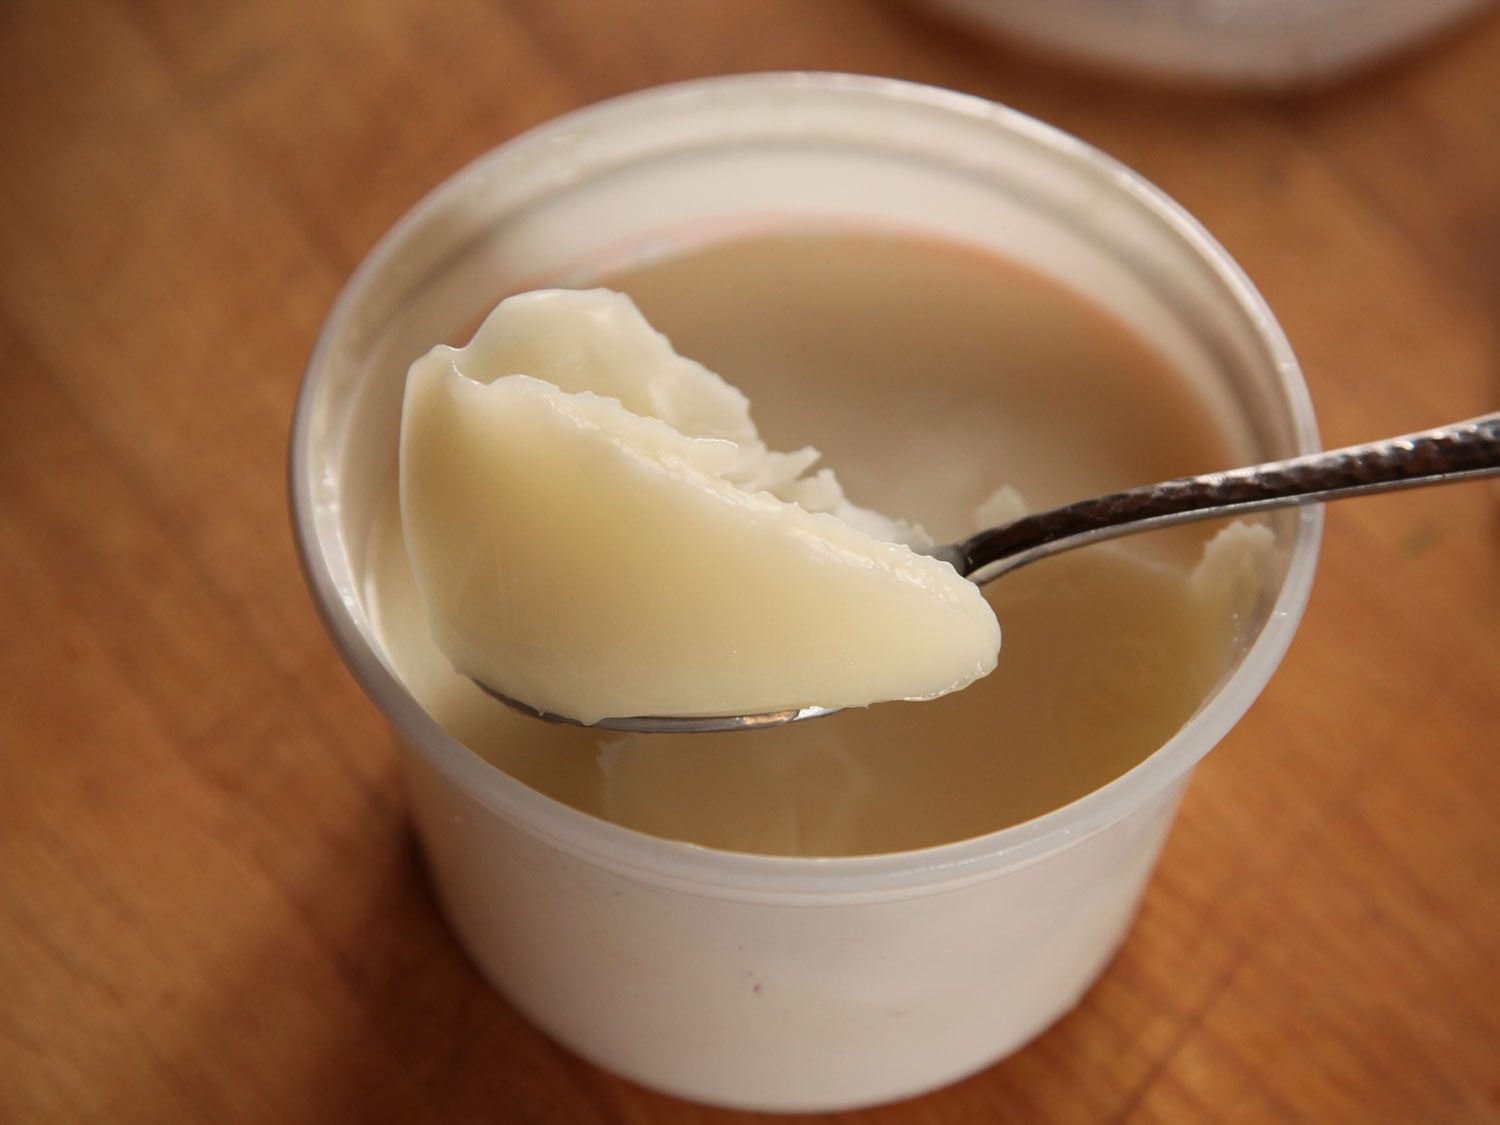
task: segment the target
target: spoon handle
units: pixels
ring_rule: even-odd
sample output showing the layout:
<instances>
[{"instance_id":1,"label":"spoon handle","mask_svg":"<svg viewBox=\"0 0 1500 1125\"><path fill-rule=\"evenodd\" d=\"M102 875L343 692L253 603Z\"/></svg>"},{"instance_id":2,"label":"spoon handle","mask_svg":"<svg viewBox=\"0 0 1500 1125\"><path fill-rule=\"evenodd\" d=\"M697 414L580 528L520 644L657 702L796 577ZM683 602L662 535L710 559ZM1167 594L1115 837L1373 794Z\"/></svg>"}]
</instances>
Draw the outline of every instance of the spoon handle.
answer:
<instances>
[{"instance_id":1,"label":"spoon handle","mask_svg":"<svg viewBox=\"0 0 1500 1125\"><path fill-rule=\"evenodd\" d=\"M1107 495L1029 516L977 534L937 553L963 574L981 584L1035 560L1084 545L1151 528L1384 491L1442 483L1500 473L1500 412L1455 424L1366 444L1238 469L1173 480Z\"/></svg>"}]
</instances>

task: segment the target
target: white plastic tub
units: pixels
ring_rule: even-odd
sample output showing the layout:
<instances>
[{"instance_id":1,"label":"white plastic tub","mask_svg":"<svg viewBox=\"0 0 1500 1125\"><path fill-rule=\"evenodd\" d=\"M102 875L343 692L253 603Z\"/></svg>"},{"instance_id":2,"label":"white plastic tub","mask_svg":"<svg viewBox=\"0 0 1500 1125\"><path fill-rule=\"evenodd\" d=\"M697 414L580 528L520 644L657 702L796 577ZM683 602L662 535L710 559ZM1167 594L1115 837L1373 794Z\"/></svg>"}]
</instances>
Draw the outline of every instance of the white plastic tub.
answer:
<instances>
[{"instance_id":1,"label":"white plastic tub","mask_svg":"<svg viewBox=\"0 0 1500 1125\"><path fill-rule=\"evenodd\" d=\"M407 362L435 341L459 337L504 292L626 256L673 231L723 229L771 215L901 225L993 248L1056 275L1137 325L1235 421L1251 453L1274 458L1317 448L1312 414L1295 361L1269 310L1220 247L1162 194L1088 146L1016 113L970 97L888 80L832 75L770 75L705 81L638 94L578 112L504 145L445 182L395 227L356 272L330 314L308 368L292 436L291 489L297 539L314 599L346 662L406 746L415 816L437 890L456 932L487 977L546 1032L599 1065L656 1088L715 1104L771 1110L825 1110L878 1103L932 1089L990 1064L1038 1034L1079 999L1125 936L1191 770L1254 701L1288 645L1310 590L1321 518L1313 508L1277 516L1279 584L1243 658L1192 720L1151 758L1110 784L1045 817L979 838L915 852L839 859L778 858L720 852L642 835L579 813L524 786L458 745L421 710L386 666L369 622L358 582L375 505L393 470L401 383Z\"/></svg>"}]
</instances>

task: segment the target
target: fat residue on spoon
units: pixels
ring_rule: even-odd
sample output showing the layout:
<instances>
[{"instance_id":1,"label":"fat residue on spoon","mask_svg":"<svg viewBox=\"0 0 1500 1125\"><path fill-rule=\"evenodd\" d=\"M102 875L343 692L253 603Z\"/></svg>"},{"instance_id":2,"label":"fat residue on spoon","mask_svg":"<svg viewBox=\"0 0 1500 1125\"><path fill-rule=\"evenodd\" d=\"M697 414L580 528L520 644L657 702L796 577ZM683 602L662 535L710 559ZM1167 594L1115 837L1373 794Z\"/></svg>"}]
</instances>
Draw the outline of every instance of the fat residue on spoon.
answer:
<instances>
[{"instance_id":1,"label":"fat residue on spoon","mask_svg":"<svg viewBox=\"0 0 1500 1125\"><path fill-rule=\"evenodd\" d=\"M630 716L682 716L700 729L715 716L777 715L776 720L893 699L927 699L961 688L993 669L1000 642L999 625L984 598L947 563L912 549L926 543L921 531L849 503L830 470L813 471L817 451L773 452L758 438L745 396L700 365L678 355L621 293L549 290L503 301L465 348L438 347L414 363L407 377L400 448L400 503L407 548L436 643L458 671L503 697L550 716L630 730Z\"/></svg>"}]
</instances>

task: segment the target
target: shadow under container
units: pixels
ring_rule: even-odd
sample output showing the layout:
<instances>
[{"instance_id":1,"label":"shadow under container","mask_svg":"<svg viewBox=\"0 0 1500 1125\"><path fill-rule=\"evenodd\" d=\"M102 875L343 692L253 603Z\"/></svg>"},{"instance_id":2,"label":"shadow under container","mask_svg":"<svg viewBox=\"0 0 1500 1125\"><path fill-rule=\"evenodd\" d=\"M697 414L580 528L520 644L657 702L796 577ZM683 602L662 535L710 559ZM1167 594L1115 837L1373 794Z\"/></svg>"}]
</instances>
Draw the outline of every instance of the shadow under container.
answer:
<instances>
[{"instance_id":1,"label":"shadow under container","mask_svg":"<svg viewBox=\"0 0 1500 1125\"><path fill-rule=\"evenodd\" d=\"M451 739L409 696L384 659L365 607L361 578L377 503L392 486L405 366L435 342L460 340L503 294L600 273L646 254L785 224L827 223L922 232L1008 256L1059 280L1132 325L1215 405L1249 458L1278 458L1317 449L1313 414L1292 353L1264 302L1223 250L1181 209L1131 172L1088 146L1020 114L972 97L891 80L838 75L784 74L715 79L646 91L576 112L503 145L447 180L400 221L356 271L324 325L301 391L292 436L291 489L296 537L314 601L351 671L401 736L416 823L438 897L463 945L494 985L547 1034L596 1064L655 1089L718 1105L768 1110L829 1110L881 1103L931 1090L985 1067L1031 1040L1076 1003L1123 941L1192 769L1249 707L1287 648L1309 594L1321 523L1315 508L1276 514L1275 578L1235 665L1188 723L1143 763L1104 787L1043 817L981 837L907 853L819 860L727 853L635 833L564 806L519 783Z\"/></svg>"}]
</instances>

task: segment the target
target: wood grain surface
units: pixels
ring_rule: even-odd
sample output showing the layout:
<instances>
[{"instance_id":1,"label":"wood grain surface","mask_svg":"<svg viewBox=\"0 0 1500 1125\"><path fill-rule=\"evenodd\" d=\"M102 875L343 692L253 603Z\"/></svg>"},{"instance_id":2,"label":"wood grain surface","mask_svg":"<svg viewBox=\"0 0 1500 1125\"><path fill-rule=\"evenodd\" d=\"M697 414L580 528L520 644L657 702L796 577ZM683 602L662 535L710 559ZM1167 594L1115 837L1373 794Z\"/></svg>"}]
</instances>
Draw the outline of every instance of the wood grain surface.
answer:
<instances>
[{"instance_id":1,"label":"wood grain surface","mask_svg":"<svg viewBox=\"0 0 1500 1125\"><path fill-rule=\"evenodd\" d=\"M1411 56L1325 92L1273 99L1133 88L983 45L902 5L865 0L667 3L662 0L381 0L323 5L294 0L11 0L0 6L0 1094L3 1122L321 1122L712 1123L754 1120L661 1097L597 1071L543 1038L482 984L445 929L419 871L388 733L339 664L304 594L289 540L282 469L292 400L314 333L344 278L385 227L449 171L521 130L580 104L651 84L715 73L810 67L896 75L991 96L1075 132L1139 169L1198 214L1270 298L1304 362L1328 444L1350 443L1500 407L1500 17L1479 19ZM1185 1121L1500 1122L1500 494L1487 483L1358 502L1331 509L1319 581L1299 639L1264 698L1199 773L1131 941L1079 1010L1017 1056L955 1087L900 1105L838 1117L852 1123Z\"/></svg>"}]
</instances>

